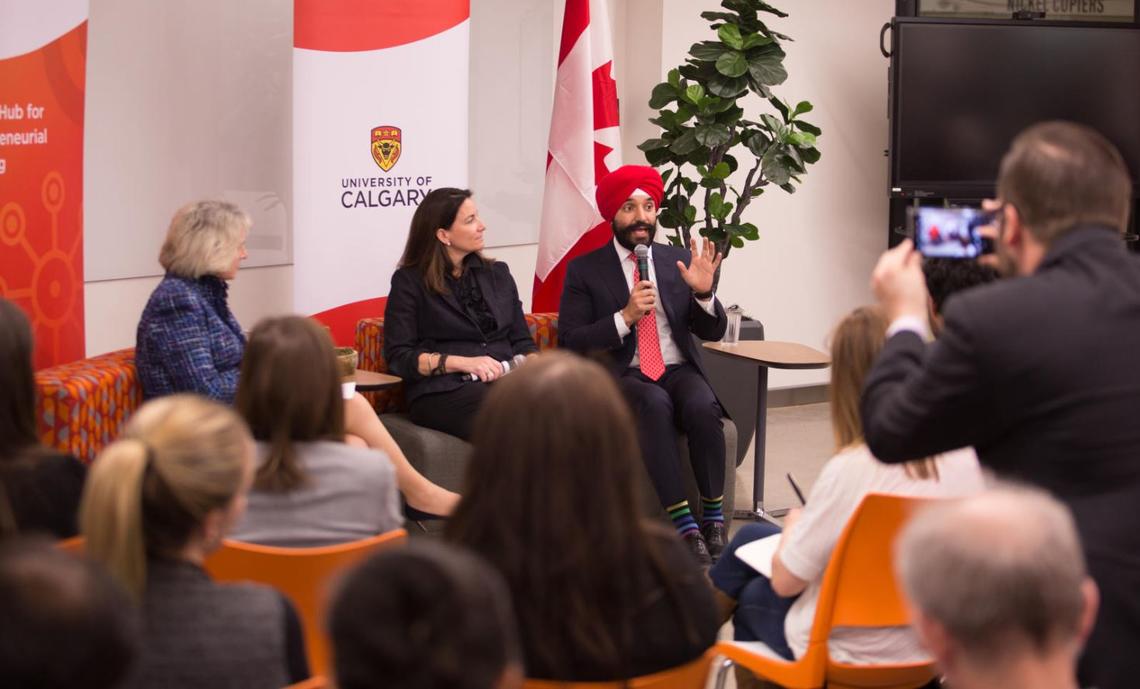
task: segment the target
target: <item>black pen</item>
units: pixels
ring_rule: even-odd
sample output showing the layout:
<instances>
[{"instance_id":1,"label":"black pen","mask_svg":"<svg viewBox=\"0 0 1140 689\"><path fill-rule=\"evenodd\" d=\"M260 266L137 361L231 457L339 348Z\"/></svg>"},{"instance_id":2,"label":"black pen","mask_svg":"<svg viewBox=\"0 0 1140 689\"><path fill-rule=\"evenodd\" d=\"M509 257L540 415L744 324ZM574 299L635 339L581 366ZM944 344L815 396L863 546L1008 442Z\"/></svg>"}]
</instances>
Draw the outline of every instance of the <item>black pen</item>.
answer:
<instances>
[{"instance_id":1,"label":"black pen","mask_svg":"<svg viewBox=\"0 0 1140 689\"><path fill-rule=\"evenodd\" d=\"M787 479L802 505L806 505L806 500L801 490L795 480L792 474L790 472L786 474Z\"/></svg>"}]
</instances>

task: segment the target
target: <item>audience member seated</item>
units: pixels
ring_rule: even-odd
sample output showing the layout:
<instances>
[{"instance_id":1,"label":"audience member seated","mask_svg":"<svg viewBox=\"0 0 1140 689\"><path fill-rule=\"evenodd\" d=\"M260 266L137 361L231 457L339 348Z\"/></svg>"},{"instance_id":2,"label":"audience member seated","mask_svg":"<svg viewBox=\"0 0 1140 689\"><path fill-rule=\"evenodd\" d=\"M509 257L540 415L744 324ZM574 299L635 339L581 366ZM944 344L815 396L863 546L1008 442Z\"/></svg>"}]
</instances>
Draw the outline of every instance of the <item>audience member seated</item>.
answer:
<instances>
[{"instance_id":1,"label":"audience member seated","mask_svg":"<svg viewBox=\"0 0 1140 689\"><path fill-rule=\"evenodd\" d=\"M864 496L870 492L935 497L952 497L972 494L983 489L982 475L972 450L965 449L900 465L882 465L870 453L863 440L858 410L861 385L884 342L887 324L883 311L876 307L860 307L843 319L832 335L830 405L837 454L826 463L808 496L805 508L789 511L772 564L771 581L735 556L735 550L744 544L781 532L778 526L765 522L747 524L734 536L723 556L709 572L713 583L727 598L720 601L728 609L734 609L735 639L742 641L761 641L782 658L799 658L806 650L823 576L839 536ZM927 658L909 628L834 630L829 642L830 655L835 660L852 663L905 662Z\"/></svg>"},{"instance_id":2,"label":"audience member seated","mask_svg":"<svg viewBox=\"0 0 1140 689\"><path fill-rule=\"evenodd\" d=\"M144 404L129 423L122 437L102 452L93 465L82 503L80 521L88 555L104 565L141 605L146 639L127 687L276 689L308 677L300 624L293 608L279 592L258 585L216 585L202 568L206 556L220 545L225 534L242 512L253 475L253 441L238 415L220 404L194 396L177 394Z\"/></svg>"},{"instance_id":3,"label":"audience member seated","mask_svg":"<svg viewBox=\"0 0 1140 689\"><path fill-rule=\"evenodd\" d=\"M9 523L6 530L24 532L44 532L59 538L71 537L77 533L76 518L87 468L75 458L41 446L37 438L32 333L27 318L15 304L0 297L0 391L0 470L0 491L7 499L0 508Z\"/></svg>"},{"instance_id":4,"label":"audience member seated","mask_svg":"<svg viewBox=\"0 0 1140 689\"><path fill-rule=\"evenodd\" d=\"M329 629L335 653L335 678L337 689L518 689L522 683L522 667L510 597L501 576L482 559L463 550L428 541L417 541L404 548L381 551L348 575L331 606Z\"/></svg>"},{"instance_id":5,"label":"audience member seated","mask_svg":"<svg viewBox=\"0 0 1140 689\"><path fill-rule=\"evenodd\" d=\"M514 600L528 677L572 681L616 680L655 672L693 661L714 643L718 626L711 591L684 543L673 530L642 518L638 511L642 470L632 416L614 380L600 365L567 353L546 353L494 385L474 424L473 449L464 496L446 532L450 540L480 553L504 575Z\"/></svg>"},{"instance_id":6,"label":"audience member seated","mask_svg":"<svg viewBox=\"0 0 1140 689\"><path fill-rule=\"evenodd\" d=\"M261 321L251 332L244 356L235 404L236 410L244 417L257 443L258 467L246 511L231 535L235 539L271 545L297 547L324 545L363 538L400 527L403 522L392 464L381 451L345 444L344 402L337 359L329 334L312 320L295 315Z\"/></svg>"},{"instance_id":7,"label":"audience member seated","mask_svg":"<svg viewBox=\"0 0 1140 689\"><path fill-rule=\"evenodd\" d=\"M231 405L234 399L246 339L227 302L228 286L246 255L244 243L251 224L248 216L231 202L201 201L184 206L174 216L158 259L167 274L152 294L144 310L137 330L136 363L145 399L181 392L196 393ZM393 463L401 491L410 505L426 513L448 515L459 497L427 480L412 467L365 399L357 394L345 401L345 422L348 433L362 439L368 446L385 453Z\"/></svg>"},{"instance_id":8,"label":"audience member seated","mask_svg":"<svg viewBox=\"0 0 1140 689\"><path fill-rule=\"evenodd\" d=\"M914 629L954 689L1002 689L1022 687L1037 689L1076 689L1076 659L1091 630L1097 610L1098 591L1089 576L1072 516L1062 505L1042 491L1004 488L962 501L954 501L925 509L908 524L896 545L896 569L911 605Z\"/></svg>"},{"instance_id":9,"label":"audience member seated","mask_svg":"<svg viewBox=\"0 0 1140 689\"><path fill-rule=\"evenodd\" d=\"M11 540L0 546L0 628L4 637L0 647L0 677L4 686L22 689L115 689L126 676L138 648L139 622L125 593L105 572L92 563L63 552L46 540Z\"/></svg>"},{"instance_id":10,"label":"audience member seated","mask_svg":"<svg viewBox=\"0 0 1140 689\"><path fill-rule=\"evenodd\" d=\"M502 361L512 362L516 356L538 352L526 324L515 282L506 264L482 256L484 227L469 189L442 188L431 191L415 211L399 269L393 275L385 313L383 353L391 371L404 379L410 419L417 424L469 440L473 421L490 384L503 374Z\"/></svg>"},{"instance_id":11,"label":"audience member seated","mask_svg":"<svg viewBox=\"0 0 1140 689\"><path fill-rule=\"evenodd\" d=\"M166 273L146 304L137 329L136 364L144 399L182 392L192 392L229 404L234 398L245 340L241 327L228 307L228 282L235 278L241 261L247 257L245 243L251 224L249 217L234 204L220 201L202 201L186 205L177 211L172 220L158 259Z\"/></svg>"}]
</instances>

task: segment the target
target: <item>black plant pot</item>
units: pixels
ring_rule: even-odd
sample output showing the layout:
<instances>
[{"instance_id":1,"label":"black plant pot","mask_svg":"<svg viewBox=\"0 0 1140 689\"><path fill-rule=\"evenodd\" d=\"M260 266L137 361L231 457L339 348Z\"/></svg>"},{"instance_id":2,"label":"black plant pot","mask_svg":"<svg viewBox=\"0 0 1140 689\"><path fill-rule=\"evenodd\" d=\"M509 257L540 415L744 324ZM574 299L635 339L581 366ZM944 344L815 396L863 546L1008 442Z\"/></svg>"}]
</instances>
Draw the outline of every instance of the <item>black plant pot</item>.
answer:
<instances>
[{"instance_id":1,"label":"black plant pot","mask_svg":"<svg viewBox=\"0 0 1140 689\"><path fill-rule=\"evenodd\" d=\"M738 439L736 465L741 465L754 435L758 401L757 397L755 364L730 357L704 353L704 347L698 347L711 385L722 405L736 426ZM764 330L762 322L744 317L741 323L740 341L764 340Z\"/></svg>"}]
</instances>

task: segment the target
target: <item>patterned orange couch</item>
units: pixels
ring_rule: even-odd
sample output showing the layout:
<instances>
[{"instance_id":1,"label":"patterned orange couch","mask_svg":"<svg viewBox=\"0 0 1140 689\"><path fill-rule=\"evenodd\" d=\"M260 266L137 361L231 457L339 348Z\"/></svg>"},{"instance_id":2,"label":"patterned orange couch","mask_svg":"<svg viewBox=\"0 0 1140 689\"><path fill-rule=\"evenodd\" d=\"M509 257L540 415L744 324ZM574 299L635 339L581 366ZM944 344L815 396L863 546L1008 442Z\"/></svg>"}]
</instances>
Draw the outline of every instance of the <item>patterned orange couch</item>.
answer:
<instances>
[{"instance_id":1,"label":"patterned orange couch","mask_svg":"<svg viewBox=\"0 0 1140 689\"><path fill-rule=\"evenodd\" d=\"M102 449L116 439L130 415L141 405L142 395L134 362L134 348L129 348L36 371L36 383L38 391L37 414L41 442L90 463Z\"/></svg>"}]
</instances>

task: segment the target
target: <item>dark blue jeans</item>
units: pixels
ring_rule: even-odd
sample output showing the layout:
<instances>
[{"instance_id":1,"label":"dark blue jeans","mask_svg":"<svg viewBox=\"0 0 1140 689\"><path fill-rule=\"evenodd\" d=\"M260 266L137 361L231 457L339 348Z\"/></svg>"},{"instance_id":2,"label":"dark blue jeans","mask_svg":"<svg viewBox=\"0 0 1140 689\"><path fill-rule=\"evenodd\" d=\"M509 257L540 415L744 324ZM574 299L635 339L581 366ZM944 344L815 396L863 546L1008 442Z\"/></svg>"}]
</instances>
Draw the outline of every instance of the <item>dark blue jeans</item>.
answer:
<instances>
[{"instance_id":1,"label":"dark blue jeans","mask_svg":"<svg viewBox=\"0 0 1140 689\"><path fill-rule=\"evenodd\" d=\"M788 611L798 596L789 598L779 597L772 588L769 579L735 557L736 549L748 543L780 532L780 528L770 523L763 521L744 525L726 547L719 560L709 571L710 578L718 589L738 602L733 620L735 633L734 638L739 641L761 641L778 654L789 660L794 660L793 654L787 643L784 628L784 622Z\"/></svg>"}]
</instances>

